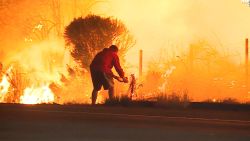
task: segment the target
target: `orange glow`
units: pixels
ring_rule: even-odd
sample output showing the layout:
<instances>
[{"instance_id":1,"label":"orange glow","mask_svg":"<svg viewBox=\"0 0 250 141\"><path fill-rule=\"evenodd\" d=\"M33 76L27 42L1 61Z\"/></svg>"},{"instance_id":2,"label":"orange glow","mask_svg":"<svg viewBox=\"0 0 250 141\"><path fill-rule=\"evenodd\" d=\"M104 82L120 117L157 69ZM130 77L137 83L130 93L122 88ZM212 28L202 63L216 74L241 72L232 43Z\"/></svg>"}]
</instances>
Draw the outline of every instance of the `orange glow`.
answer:
<instances>
[{"instance_id":1,"label":"orange glow","mask_svg":"<svg viewBox=\"0 0 250 141\"><path fill-rule=\"evenodd\" d=\"M64 28L75 18L89 14L96 14L104 16L117 18L123 22L127 27L136 40L136 44L125 56L125 61L124 68L127 76L134 73L137 78L139 70L139 50L143 50L143 75L142 80L136 81L142 85L137 97L155 97L163 93L167 95L187 93L190 98L194 101L207 101L217 102L226 98L234 98L242 102L250 101L250 95L249 90L250 78L246 74L244 42L246 38L250 38L250 20L249 16L250 8L244 4L239 0L232 1L226 0L215 1L199 0L183 0L179 1L169 0L128 0L124 1L118 0L112 0L101 2L97 2L90 0L77 0L71 1L67 0L53 1L59 3L54 4L43 0L27 0L18 2L12 1L8 2L9 6L0 8L1 31L0 36L0 59L5 66L16 64L20 65L20 70L13 75L11 71L16 70L15 66L9 68L2 74L0 84L0 102L14 102L7 98L13 98L15 102L27 104L50 103L91 103L90 98L92 86L90 76L86 68L82 69L78 67L76 62L71 58L69 49L65 46L65 42L63 38ZM116 84L116 93L122 94L126 94L128 85ZM96 103L104 103L106 96L99 93ZM68 67L76 69L75 74L85 73L82 75L74 76L68 73ZM54 84L52 89L49 85Z\"/></svg>"},{"instance_id":2,"label":"orange glow","mask_svg":"<svg viewBox=\"0 0 250 141\"><path fill-rule=\"evenodd\" d=\"M250 22L248 15L250 8L239 1L229 1L225 0L217 1L211 1L201 0L195 1L185 0L179 1L165 0L131 1L133 0L123 1L110 0L107 5L100 5L93 10L98 14L117 17L125 23L136 38L137 42L134 48L130 50L126 57L128 63L130 67L127 72L138 75L139 59L138 61L139 50L142 49L144 53L143 60L143 73L146 78L143 79L145 93L154 92L158 90L166 92L167 94L176 93L187 90L190 97L195 101L200 101L216 99L223 99L227 97L235 98L240 101L249 101L246 97L248 96L246 82L245 67L244 69L245 59L244 44L245 38L249 38ZM175 70L166 81L160 79L156 80L152 75L150 78L149 74L160 76L164 74L172 65L176 66ZM202 43L204 40L206 43Z\"/></svg>"}]
</instances>

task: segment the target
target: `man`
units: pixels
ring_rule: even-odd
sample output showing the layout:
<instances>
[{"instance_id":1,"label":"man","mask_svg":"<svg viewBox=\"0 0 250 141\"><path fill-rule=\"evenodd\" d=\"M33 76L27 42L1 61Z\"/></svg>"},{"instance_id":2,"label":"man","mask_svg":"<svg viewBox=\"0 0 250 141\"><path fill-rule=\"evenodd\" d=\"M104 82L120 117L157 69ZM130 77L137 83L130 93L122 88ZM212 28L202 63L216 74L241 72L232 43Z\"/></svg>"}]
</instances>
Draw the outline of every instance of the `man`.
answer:
<instances>
[{"instance_id":1,"label":"man","mask_svg":"<svg viewBox=\"0 0 250 141\"><path fill-rule=\"evenodd\" d=\"M119 77L115 76L112 71L112 69L114 65L115 69L119 75L123 82L127 83L128 82L127 77L124 76L124 72L120 65L119 58L117 54L118 52L118 47L114 45L112 45L108 48L105 48L95 56L90 66L91 75L92 79L93 86L94 88L92 92L92 104L95 104L96 102L98 92L101 88L103 85L104 89L104 90L108 90L110 100L113 100L114 92L114 83L113 78L117 79L119 80Z\"/></svg>"}]
</instances>

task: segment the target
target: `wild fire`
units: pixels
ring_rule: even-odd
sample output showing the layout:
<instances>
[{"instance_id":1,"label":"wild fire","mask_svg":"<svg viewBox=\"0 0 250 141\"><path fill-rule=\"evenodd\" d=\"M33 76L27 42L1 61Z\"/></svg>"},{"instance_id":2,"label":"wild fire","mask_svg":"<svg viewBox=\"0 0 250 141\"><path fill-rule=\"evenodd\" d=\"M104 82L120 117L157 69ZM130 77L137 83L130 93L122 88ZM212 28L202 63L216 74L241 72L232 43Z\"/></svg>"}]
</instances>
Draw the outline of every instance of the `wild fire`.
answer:
<instances>
[{"instance_id":1,"label":"wild fire","mask_svg":"<svg viewBox=\"0 0 250 141\"><path fill-rule=\"evenodd\" d=\"M127 84L121 84L115 81L115 92L117 97L128 96L134 100L141 99L149 100L156 99L162 96L177 95L190 97L194 101L205 101L218 102L228 99L246 102L250 102L250 83L248 49L248 43L247 38L250 20L246 19L249 8L236 1L231 1L227 4L235 7L233 15L231 6L225 7L222 13L221 8L225 1L213 3L206 1L200 3L164 0L159 3L154 1L146 1L142 7L140 1L134 1L133 6L125 1L109 0L112 10L106 10L104 2L94 2L90 0L83 1L79 0L70 1L62 0L24 0L19 2L13 1L3 1L0 6L0 24L1 30L0 37L0 61L3 65L0 69L0 103L16 103L31 104L54 103L64 104L71 103L91 103L91 97L92 87L89 70L89 65L96 54L105 47L115 43L119 48L119 54L120 60L127 76L134 74L133 85ZM102 90L98 95L97 103L104 103L108 94ZM143 57L139 58L139 50L143 50ZM209 8L212 3L213 10ZM214 19L211 21L211 13ZM140 60L144 62L139 64ZM216 11L220 11L218 15Z\"/></svg>"}]
</instances>

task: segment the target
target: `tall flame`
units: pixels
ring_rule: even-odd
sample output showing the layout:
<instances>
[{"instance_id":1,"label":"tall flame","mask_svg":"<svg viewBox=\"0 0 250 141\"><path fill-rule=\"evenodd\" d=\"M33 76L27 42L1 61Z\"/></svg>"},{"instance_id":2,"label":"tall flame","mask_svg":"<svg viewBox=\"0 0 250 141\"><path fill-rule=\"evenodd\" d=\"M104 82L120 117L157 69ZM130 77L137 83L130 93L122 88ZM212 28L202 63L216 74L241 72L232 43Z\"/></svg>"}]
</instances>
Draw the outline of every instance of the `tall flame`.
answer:
<instances>
[{"instance_id":1,"label":"tall flame","mask_svg":"<svg viewBox=\"0 0 250 141\"><path fill-rule=\"evenodd\" d=\"M54 95L50 88L49 87L48 83L47 85L46 85L39 87L27 87L24 91L23 97L22 95L20 98L20 103L27 104L34 104L49 103L53 103L55 99Z\"/></svg>"}]
</instances>

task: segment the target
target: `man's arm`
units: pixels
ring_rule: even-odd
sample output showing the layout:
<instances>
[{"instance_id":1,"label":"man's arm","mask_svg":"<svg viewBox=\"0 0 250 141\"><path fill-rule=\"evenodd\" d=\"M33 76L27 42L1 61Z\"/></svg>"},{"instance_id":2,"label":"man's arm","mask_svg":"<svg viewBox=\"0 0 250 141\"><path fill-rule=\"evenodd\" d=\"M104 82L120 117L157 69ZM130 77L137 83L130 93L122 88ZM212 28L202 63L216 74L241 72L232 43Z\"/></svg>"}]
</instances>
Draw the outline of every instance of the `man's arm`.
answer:
<instances>
[{"instance_id":1,"label":"man's arm","mask_svg":"<svg viewBox=\"0 0 250 141\"><path fill-rule=\"evenodd\" d=\"M120 63L118 55L115 53L114 52L113 62L115 69L121 78L124 78L124 72L120 65Z\"/></svg>"}]
</instances>

